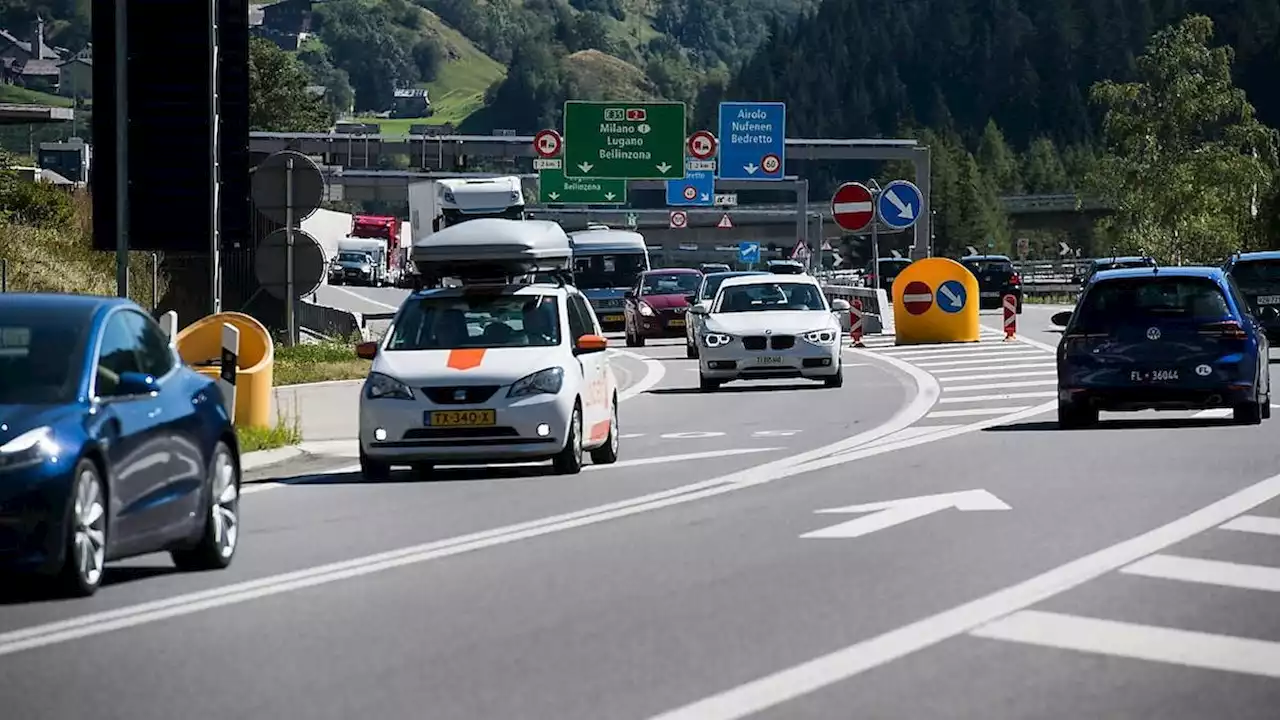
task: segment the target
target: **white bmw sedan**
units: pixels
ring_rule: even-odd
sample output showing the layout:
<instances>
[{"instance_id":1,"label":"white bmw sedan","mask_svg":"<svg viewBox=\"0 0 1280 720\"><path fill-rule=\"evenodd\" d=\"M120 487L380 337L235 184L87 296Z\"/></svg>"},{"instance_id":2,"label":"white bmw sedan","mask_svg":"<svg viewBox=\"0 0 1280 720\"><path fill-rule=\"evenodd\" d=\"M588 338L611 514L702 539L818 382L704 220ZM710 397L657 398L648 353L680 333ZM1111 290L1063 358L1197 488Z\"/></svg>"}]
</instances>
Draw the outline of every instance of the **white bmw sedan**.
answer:
<instances>
[{"instance_id":1,"label":"white bmw sedan","mask_svg":"<svg viewBox=\"0 0 1280 720\"><path fill-rule=\"evenodd\" d=\"M842 331L836 312L848 308L842 299L829 305L816 279L800 275L760 275L729 278L723 282L710 306L695 307L690 311L703 316L698 338L700 389L705 392L714 391L724 382L746 379L803 378L822 381L827 387L840 387L843 382L841 357Z\"/></svg>"}]
</instances>

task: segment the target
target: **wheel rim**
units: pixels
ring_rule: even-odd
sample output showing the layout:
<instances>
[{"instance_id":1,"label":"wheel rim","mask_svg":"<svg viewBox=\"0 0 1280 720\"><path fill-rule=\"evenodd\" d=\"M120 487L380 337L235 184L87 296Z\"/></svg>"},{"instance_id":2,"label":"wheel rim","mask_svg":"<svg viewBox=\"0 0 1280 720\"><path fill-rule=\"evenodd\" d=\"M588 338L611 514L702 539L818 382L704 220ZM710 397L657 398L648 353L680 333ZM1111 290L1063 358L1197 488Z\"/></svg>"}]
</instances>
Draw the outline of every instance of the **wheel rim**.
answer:
<instances>
[{"instance_id":1,"label":"wheel rim","mask_svg":"<svg viewBox=\"0 0 1280 720\"><path fill-rule=\"evenodd\" d=\"M616 456L619 446L619 432L618 419L616 404L614 404L611 411L610 442L610 448L612 453Z\"/></svg>"},{"instance_id":2,"label":"wheel rim","mask_svg":"<svg viewBox=\"0 0 1280 720\"><path fill-rule=\"evenodd\" d=\"M80 473L77 484L74 512L73 553L78 572L85 585L96 586L101 580L105 556L106 516L101 485L95 470L86 467Z\"/></svg>"},{"instance_id":3,"label":"wheel rim","mask_svg":"<svg viewBox=\"0 0 1280 720\"><path fill-rule=\"evenodd\" d=\"M210 516L216 546L221 558L228 558L234 553L238 540L238 507L239 495L234 463L227 451L219 451L215 457L213 472L213 479Z\"/></svg>"}]
</instances>

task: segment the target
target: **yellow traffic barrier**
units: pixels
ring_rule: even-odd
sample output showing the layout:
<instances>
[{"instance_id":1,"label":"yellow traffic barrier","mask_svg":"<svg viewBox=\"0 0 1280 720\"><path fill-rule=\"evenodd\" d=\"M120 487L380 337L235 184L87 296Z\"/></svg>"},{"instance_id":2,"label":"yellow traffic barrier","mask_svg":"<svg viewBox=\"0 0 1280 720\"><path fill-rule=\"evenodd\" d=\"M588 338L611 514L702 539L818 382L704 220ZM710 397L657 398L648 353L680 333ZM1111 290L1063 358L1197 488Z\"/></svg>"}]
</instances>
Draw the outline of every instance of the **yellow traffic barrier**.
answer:
<instances>
[{"instance_id":1,"label":"yellow traffic barrier","mask_svg":"<svg viewBox=\"0 0 1280 720\"><path fill-rule=\"evenodd\" d=\"M946 258L925 258L912 263L895 278L893 285L893 304L895 323L896 344L977 342L980 338L979 289L977 281L971 272L960 263Z\"/></svg>"},{"instance_id":2,"label":"yellow traffic barrier","mask_svg":"<svg viewBox=\"0 0 1280 720\"><path fill-rule=\"evenodd\" d=\"M234 423L239 426L270 427L274 356L274 346L269 332L258 320L246 314L234 312L226 312L202 318L183 329L176 337L176 346L184 362L203 374L216 380L221 377L221 360L223 356L223 325L228 324L238 329L238 348L235 352L237 371L234 377Z\"/></svg>"}]
</instances>

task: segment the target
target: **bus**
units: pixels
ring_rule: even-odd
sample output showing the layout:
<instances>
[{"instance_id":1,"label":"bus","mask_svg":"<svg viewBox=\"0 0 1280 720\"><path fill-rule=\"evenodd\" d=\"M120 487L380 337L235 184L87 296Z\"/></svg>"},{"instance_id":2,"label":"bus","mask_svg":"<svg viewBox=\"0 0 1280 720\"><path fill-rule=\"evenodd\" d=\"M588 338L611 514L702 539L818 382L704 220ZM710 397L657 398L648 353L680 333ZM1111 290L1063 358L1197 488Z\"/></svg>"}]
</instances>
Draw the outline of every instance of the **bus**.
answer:
<instances>
[{"instance_id":1,"label":"bus","mask_svg":"<svg viewBox=\"0 0 1280 720\"><path fill-rule=\"evenodd\" d=\"M589 299L604 331L621 331L625 326L623 307L623 296L635 283L640 274L650 269L650 259L644 238L641 233L598 226L592 226L585 230L569 233L573 254L574 285Z\"/></svg>"}]
</instances>

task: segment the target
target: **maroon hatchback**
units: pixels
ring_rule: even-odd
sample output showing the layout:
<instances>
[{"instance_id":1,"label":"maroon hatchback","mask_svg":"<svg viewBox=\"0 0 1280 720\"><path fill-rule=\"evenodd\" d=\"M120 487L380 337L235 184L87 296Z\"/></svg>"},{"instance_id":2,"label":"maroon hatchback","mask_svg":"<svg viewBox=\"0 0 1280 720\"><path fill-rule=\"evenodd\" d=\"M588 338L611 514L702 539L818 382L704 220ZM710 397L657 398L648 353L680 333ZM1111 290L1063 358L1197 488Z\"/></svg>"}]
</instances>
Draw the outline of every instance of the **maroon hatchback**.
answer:
<instances>
[{"instance_id":1,"label":"maroon hatchback","mask_svg":"<svg viewBox=\"0 0 1280 720\"><path fill-rule=\"evenodd\" d=\"M685 337L686 314L688 307L686 296L696 293L703 276L699 270L680 268L671 268L647 271L641 274L635 286L624 295L626 345L630 347L643 346L647 339Z\"/></svg>"}]
</instances>

